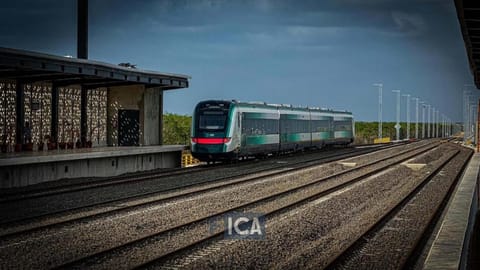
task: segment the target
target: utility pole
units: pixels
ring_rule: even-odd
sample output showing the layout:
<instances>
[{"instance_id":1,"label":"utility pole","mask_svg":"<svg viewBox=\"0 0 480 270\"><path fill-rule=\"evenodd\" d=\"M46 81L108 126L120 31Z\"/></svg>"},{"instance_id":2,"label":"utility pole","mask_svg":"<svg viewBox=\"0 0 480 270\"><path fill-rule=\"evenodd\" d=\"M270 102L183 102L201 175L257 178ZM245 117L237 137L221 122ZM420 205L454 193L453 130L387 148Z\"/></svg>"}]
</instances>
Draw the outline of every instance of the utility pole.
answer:
<instances>
[{"instance_id":1,"label":"utility pole","mask_svg":"<svg viewBox=\"0 0 480 270\"><path fill-rule=\"evenodd\" d=\"M430 138L430 127L431 111L431 105L428 104L427 107L428 107L427 126L427 138Z\"/></svg>"},{"instance_id":2,"label":"utility pole","mask_svg":"<svg viewBox=\"0 0 480 270\"><path fill-rule=\"evenodd\" d=\"M425 102L421 102L422 106L422 139L425 139L425 110L426 106Z\"/></svg>"},{"instance_id":3,"label":"utility pole","mask_svg":"<svg viewBox=\"0 0 480 270\"><path fill-rule=\"evenodd\" d=\"M436 137L435 132L435 127L436 115L436 111L434 107L432 107L432 117L431 121L432 120L431 124L432 132L431 134L433 139L434 138Z\"/></svg>"},{"instance_id":4,"label":"utility pole","mask_svg":"<svg viewBox=\"0 0 480 270\"><path fill-rule=\"evenodd\" d=\"M378 138L381 139L382 139L382 100L383 84L381 83L374 83L373 85L378 87Z\"/></svg>"},{"instance_id":5,"label":"utility pole","mask_svg":"<svg viewBox=\"0 0 480 270\"><path fill-rule=\"evenodd\" d=\"M418 130L419 132L418 128L419 114L419 98L412 98L415 100L416 108L415 129L415 139L418 139Z\"/></svg>"},{"instance_id":6,"label":"utility pole","mask_svg":"<svg viewBox=\"0 0 480 270\"><path fill-rule=\"evenodd\" d=\"M444 133L444 138L447 138L447 132L448 122L448 118L445 114L444 116L444 130L443 135Z\"/></svg>"},{"instance_id":7,"label":"utility pole","mask_svg":"<svg viewBox=\"0 0 480 270\"><path fill-rule=\"evenodd\" d=\"M395 127L396 131L396 140L399 141L400 139L400 127L401 129L400 120L400 101L401 91L399 90L392 90L392 92L397 93L397 98L396 115L396 123Z\"/></svg>"},{"instance_id":8,"label":"utility pole","mask_svg":"<svg viewBox=\"0 0 480 270\"><path fill-rule=\"evenodd\" d=\"M436 135L437 139L439 137L441 137L439 133L440 116L440 111L438 110L437 109L436 125Z\"/></svg>"},{"instance_id":9,"label":"utility pole","mask_svg":"<svg viewBox=\"0 0 480 270\"><path fill-rule=\"evenodd\" d=\"M475 114L477 110L476 106L477 106L476 102L470 102L469 105L469 137L471 137L472 141L472 142L476 143L475 133L476 133L475 129L476 123L476 116Z\"/></svg>"},{"instance_id":10,"label":"utility pole","mask_svg":"<svg viewBox=\"0 0 480 270\"><path fill-rule=\"evenodd\" d=\"M410 94L406 94L401 96L407 97L406 98L406 116L407 126L406 139L409 140L410 138Z\"/></svg>"}]
</instances>

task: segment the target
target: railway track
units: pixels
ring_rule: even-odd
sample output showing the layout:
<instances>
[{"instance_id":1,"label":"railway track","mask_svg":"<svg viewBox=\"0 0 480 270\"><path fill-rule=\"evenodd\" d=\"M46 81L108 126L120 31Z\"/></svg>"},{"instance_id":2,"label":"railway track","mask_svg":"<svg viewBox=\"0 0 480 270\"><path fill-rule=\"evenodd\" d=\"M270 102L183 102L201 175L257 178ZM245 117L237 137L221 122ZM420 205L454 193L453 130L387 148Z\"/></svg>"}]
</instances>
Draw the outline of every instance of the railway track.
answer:
<instances>
[{"instance_id":1,"label":"railway track","mask_svg":"<svg viewBox=\"0 0 480 270\"><path fill-rule=\"evenodd\" d=\"M133 207L127 212L108 212L89 218L82 218L57 225L53 224L29 230L20 231L0 237L0 260L7 262L6 266L15 267L15 263L8 257L9 252L21 252L26 259L15 258L21 262L39 267L82 268L105 268L160 267L164 266L181 267L209 267L203 260L218 253L232 245L231 241L221 239L224 232L222 228L210 234L205 228L210 220L217 219L230 212L258 212L265 213L268 220L285 220L299 209L320 200L330 200L356 186L368 181L374 176L397 167L410 159L436 151L445 164L454 159L453 155L447 160L437 148L441 143L435 143L405 150L392 156L380 158L377 154L370 153L369 161L359 162L358 157L348 157L345 163L357 163L353 169L346 165L327 167L315 171L303 168L305 179L293 176L299 171L284 168L275 175L253 179L211 189L188 195L181 195L154 202L148 206ZM198 199L209 195L213 198L224 196L239 201L235 203L225 201L224 205L216 205L214 200L204 200L213 203L214 212L209 210L184 220L177 217L189 217L180 215L182 204L189 205L187 201L192 201L193 206ZM114 227L116 220L143 211L152 220L137 224L137 230L145 232L131 235L120 236L118 231L103 224L111 222ZM87 228L85 234L92 232L98 235L107 232L116 235L116 239L102 240L92 246L93 237L74 235L83 227ZM226 194L245 194L248 186L252 191L258 189L264 195L244 201ZM277 178L274 182L283 187L281 182L294 179L299 185L292 185L282 190L276 190L265 178ZM72 250L66 250L61 245L44 250L45 246L58 245L59 240L69 242L69 230L72 237L81 237L69 246ZM177 209L171 212L173 217L157 214L150 207L158 207ZM169 219L161 226L157 226L158 219ZM145 228L150 222L151 228ZM234 241L233 246L239 243ZM313 176L317 178L306 179Z\"/></svg>"},{"instance_id":2,"label":"railway track","mask_svg":"<svg viewBox=\"0 0 480 270\"><path fill-rule=\"evenodd\" d=\"M421 264L420 259L426 247L428 239L433 231L436 224L442 214L453 191L473 152L472 150L463 149L457 152L449 159L424 178L422 182L404 199L387 213L364 234L360 237L344 252L329 265L328 269L406 269L411 269Z\"/></svg>"},{"instance_id":3,"label":"railway track","mask_svg":"<svg viewBox=\"0 0 480 270\"><path fill-rule=\"evenodd\" d=\"M329 162L333 161L370 153L379 150L392 148L392 145L379 148L369 148L360 150L348 149L339 154L338 152L333 152L319 158L308 158L305 160L295 161L288 163L289 169L285 169L285 163L274 164L265 168L255 171L256 176L248 177L253 171L240 172L232 176L224 177L223 176L199 183L183 186L180 191L175 187L159 191L150 192L125 198L116 199L88 205L82 205L77 207L59 211L54 211L39 215L26 217L10 221L5 219L0 224L0 236L7 236L48 227L54 225L61 225L71 222L87 218L98 218L105 214L110 215L116 213L141 207L146 207L177 198L194 195L225 187L256 180L260 177L270 177L291 171L303 169L312 166L318 165L319 162Z\"/></svg>"},{"instance_id":4,"label":"railway track","mask_svg":"<svg viewBox=\"0 0 480 270\"><path fill-rule=\"evenodd\" d=\"M392 262L402 262L391 257L393 252L397 256L412 254L421 240L421 236L436 209L442 211L437 207L446 189L451 191L451 182L439 187L436 183L449 179L453 182L457 179L471 154L469 151L452 151L440 156L440 160L430 168L431 172L425 175L421 175L419 182L411 186L404 196L397 196L398 201L387 211L381 211L375 221L367 226L360 226L357 231L368 231L363 233L358 233L354 238L345 237L344 241L334 241L335 235L326 234L326 230L312 218L308 221L313 225L313 232L307 232L306 248L307 252L294 253L294 247L284 243L286 240L248 242L242 241L222 240L222 233L186 246L174 252L156 258L139 266L149 268L220 268L303 268L319 269L326 266L335 258L341 254L345 254L338 247L356 246L355 241L369 244L370 249L375 247L376 251L366 250L365 247L352 249L354 255L361 255L347 265L330 264L330 267L336 269L383 269L402 268L406 263L393 266ZM371 242L370 234L380 227L384 228L384 232L395 232L397 239L405 240L396 244L390 245L392 239L383 237ZM352 187L349 185L325 194L317 194L318 198L313 197L310 201L320 201L335 200L335 193L341 194L344 190ZM267 213L267 220L274 219L288 219L289 209L279 209L277 213ZM313 233L313 237L325 238L327 247L319 245L314 248L309 245L312 241L310 233ZM275 243L279 242L289 249L284 253L291 258L284 263L276 263L281 257L282 246ZM421 217L422 222L408 223L415 217ZM401 211L409 207L423 211ZM452 171L453 178L446 177L446 171ZM396 227L392 226L387 221L399 222ZM243 252L251 250L250 254L239 254L239 249ZM270 259L265 264L261 264L264 257ZM295 224L290 224L286 229L296 228ZM291 231L285 232L281 235L297 233ZM360 181L373 181L364 177ZM409 230L416 232L412 235L408 234ZM317 218L322 213L315 212ZM316 235L315 231L321 231L320 235ZM278 249L268 249L271 245ZM318 254L327 254L324 258ZM306 261L297 261L304 257ZM334 224L331 231L336 231ZM232 253L243 259L236 258ZM336 224L335 220L328 221ZM271 254L277 255L272 259ZM336 236L342 238L343 234ZM256 258L253 254L259 254Z\"/></svg>"},{"instance_id":5,"label":"railway track","mask_svg":"<svg viewBox=\"0 0 480 270\"><path fill-rule=\"evenodd\" d=\"M170 176L196 173L207 169L207 166L197 166L199 167L170 169L168 170L157 172L141 172L133 174L128 174L115 177L107 177L100 179L81 179L83 182L76 182L80 179L75 179L73 183L64 184L52 186L47 185L43 185L40 187L31 187L15 189L12 191L4 191L0 193L0 203L14 202L22 200L68 193L87 190L102 187L134 182L141 181L145 181Z\"/></svg>"},{"instance_id":6,"label":"railway track","mask_svg":"<svg viewBox=\"0 0 480 270\"><path fill-rule=\"evenodd\" d=\"M271 195L270 199L275 200L277 207L269 211L258 211L265 209L251 208L231 209L219 215L223 215L231 211L237 211L241 212L248 211L264 213L267 220L284 215L288 215L289 212L308 203L327 197L330 195L347 188L387 169L402 163L416 156L430 151L437 146L429 146L429 147L418 149L380 160L374 161L368 164L320 179L294 190L290 190L283 193ZM225 247L226 243L223 239L226 230L221 230L200 240L193 242L187 244L170 252L158 256L145 263L134 266L140 268L156 268L175 269L190 268L193 264L194 268L199 267L201 268L209 266L204 264L196 265L197 260L201 260L211 254L217 252ZM303 190L303 196L287 204L283 205L279 204L277 197L286 194L290 194L295 191L302 192L300 190L314 186L322 181L334 180L340 176L351 174L359 170L371 167L374 163L377 167L372 169L366 170L359 175L355 176L326 189L314 190L309 194L308 191ZM117 250L107 251L116 254L112 257L118 258L126 254L132 254L134 247L129 247L121 253ZM80 263L82 267L99 260L99 257L93 257L88 260ZM230 268L234 265L220 266L220 268ZM253 265L243 265L238 268L251 267ZM287 268L295 268L296 266L288 264ZM209 216L210 220L216 216ZM115 261L108 261L109 264ZM149 249L154 247L146 247ZM68 266L76 266L73 264ZM161 239L156 240L161 242ZM182 231L186 230L184 227ZM380 163L385 162L385 164Z\"/></svg>"},{"instance_id":7,"label":"railway track","mask_svg":"<svg viewBox=\"0 0 480 270\"><path fill-rule=\"evenodd\" d=\"M169 243L179 244L171 239L184 239L185 243L190 245L192 239L199 235L197 230L204 227L206 219L214 217L211 215L208 216L200 216L196 219L183 224L176 224L176 226L171 226L143 237L136 237L131 241L127 242L120 246L114 245L109 249L99 250L95 254L82 258L77 254L71 254L73 258L77 257L77 260L71 260L71 264L65 266L70 268L77 266L81 268L87 267L95 261L95 267L98 267L98 262L105 260L107 261L105 267L113 265L124 265L130 267L131 265L118 262L111 263L108 258L117 260L122 257L122 251L128 250L127 254L127 258L137 258L137 256L131 254L131 252L140 251L139 247L141 247L141 254L148 250L163 252L167 254L178 252L178 248L182 249L185 247L180 247L174 248L168 252L164 248L169 249ZM289 200L294 200L294 205L302 204L307 200L311 200L315 194L310 194L312 186L320 185L323 192L332 192L336 189L341 189L343 184L337 185L338 178L344 179L343 187L347 182L355 180L347 179L346 174L355 174L358 169L348 169L332 175L310 181L293 189L289 189L259 198L255 201L251 201L222 210L213 215L218 216L223 213L234 210L239 211L247 209L261 209L272 208L273 213L278 213L282 209L275 209L282 205L284 211L288 205L293 203ZM360 166L364 168L369 168L370 174L378 170L383 170L385 166L391 166L392 159L400 162L436 147L433 145L424 146L420 149L410 149L394 156L386 157L382 160L378 159ZM165 240L161 247L151 248L144 247L145 241L148 242L158 243L157 236ZM66 257L56 258L64 262L70 260ZM304 198L306 192L311 195L307 198ZM137 254L139 259L145 256ZM41 241L48 243L49 241L43 240ZM192 226L197 229L192 230ZM144 262L135 262L140 264ZM364 178L368 173L363 175Z\"/></svg>"},{"instance_id":8,"label":"railway track","mask_svg":"<svg viewBox=\"0 0 480 270\"><path fill-rule=\"evenodd\" d=\"M182 175L200 173L213 168L222 166L223 168L228 167L250 166L246 161L233 164L220 164L204 165L188 168L179 168L148 172L141 172L113 177L108 177L97 179L75 179L64 181L68 184L56 184L47 183L37 186L22 188L17 188L10 190L0 190L0 203L14 202L22 200L62 194L88 190L103 187L122 184L153 180L166 177ZM370 147L378 149L394 147L401 144L383 144L381 145L369 144L356 146L363 148L365 147L370 148ZM318 154L318 150L314 152L307 152L307 155L314 155ZM337 149L333 151L339 151Z\"/></svg>"}]
</instances>

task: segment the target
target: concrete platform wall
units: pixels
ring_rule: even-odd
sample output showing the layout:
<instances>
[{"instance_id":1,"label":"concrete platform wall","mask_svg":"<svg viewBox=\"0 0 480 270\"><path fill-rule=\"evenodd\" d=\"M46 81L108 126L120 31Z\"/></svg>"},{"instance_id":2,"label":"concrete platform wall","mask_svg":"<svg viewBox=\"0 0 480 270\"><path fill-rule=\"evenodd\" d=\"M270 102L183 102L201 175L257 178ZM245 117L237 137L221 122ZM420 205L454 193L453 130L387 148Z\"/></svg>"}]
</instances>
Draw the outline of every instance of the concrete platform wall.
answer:
<instances>
[{"instance_id":1,"label":"concrete platform wall","mask_svg":"<svg viewBox=\"0 0 480 270\"><path fill-rule=\"evenodd\" d=\"M480 153L476 153L472 157L454 193L450 203L446 210L445 216L441 222L441 226L435 237L422 269L466 269L466 265L469 252L470 243L473 233L473 227L479 204L478 200L479 196L478 192L480 165Z\"/></svg>"},{"instance_id":2,"label":"concrete platform wall","mask_svg":"<svg viewBox=\"0 0 480 270\"><path fill-rule=\"evenodd\" d=\"M6 166L0 167L0 188L7 188L31 185L43 182L63 179L68 178L93 177L103 177L114 176L132 172L152 170L162 168L173 168L181 166L181 151L174 151L170 152L166 152L143 154L123 156L98 158L60 161L56 162L30 164L26 165Z\"/></svg>"},{"instance_id":3,"label":"concrete platform wall","mask_svg":"<svg viewBox=\"0 0 480 270\"><path fill-rule=\"evenodd\" d=\"M150 89L145 89L143 97L143 135L141 139L143 145L157 145L161 144L161 126L160 119L163 113L162 104L162 90L155 88L148 88Z\"/></svg>"}]
</instances>

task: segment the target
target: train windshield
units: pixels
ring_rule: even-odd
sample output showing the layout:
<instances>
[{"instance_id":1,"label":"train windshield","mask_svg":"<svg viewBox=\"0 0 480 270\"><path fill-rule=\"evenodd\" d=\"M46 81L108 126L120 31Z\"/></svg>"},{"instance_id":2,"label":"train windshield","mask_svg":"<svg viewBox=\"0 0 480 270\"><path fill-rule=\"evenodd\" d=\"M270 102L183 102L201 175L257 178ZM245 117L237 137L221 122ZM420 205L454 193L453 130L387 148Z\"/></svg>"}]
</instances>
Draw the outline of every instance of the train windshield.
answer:
<instances>
[{"instance_id":1,"label":"train windshield","mask_svg":"<svg viewBox=\"0 0 480 270\"><path fill-rule=\"evenodd\" d=\"M200 113L199 118L199 129L204 130L223 130L225 127L226 122L227 118L227 112L222 111L218 110L210 110L208 111L204 111Z\"/></svg>"}]
</instances>

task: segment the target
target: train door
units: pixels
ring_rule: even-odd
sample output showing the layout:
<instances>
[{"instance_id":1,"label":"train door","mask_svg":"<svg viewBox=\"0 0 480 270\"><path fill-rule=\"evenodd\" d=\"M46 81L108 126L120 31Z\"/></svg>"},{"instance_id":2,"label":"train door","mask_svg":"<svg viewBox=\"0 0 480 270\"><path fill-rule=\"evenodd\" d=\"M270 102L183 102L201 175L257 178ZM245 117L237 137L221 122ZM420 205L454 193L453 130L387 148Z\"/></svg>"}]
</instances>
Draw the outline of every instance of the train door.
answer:
<instances>
[{"instance_id":1,"label":"train door","mask_svg":"<svg viewBox=\"0 0 480 270\"><path fill-rule=\"evenodd\" d=\"M246 130L247 126L246 127L244 120L245 122L245 115L244 113L239 111L238 113L240 121L240 125L239 129L241 133L241 149L245 149L246 146L247 136L248 131Z\"/></svg>"},{"instance_id":2,"label":"train door","mask_svg":"<svg viewBox=\"0 0 480 270\"><path fill-rule=\"evenodd\" d=\"M238 147L241 146L242 140L242 125L241 113L240 111L236 111L234 118L235 120L235 125L233 130L234 130L233 134L234 138L232 138L236 146L234 147Z\"/></svg>"}]
</instances>

